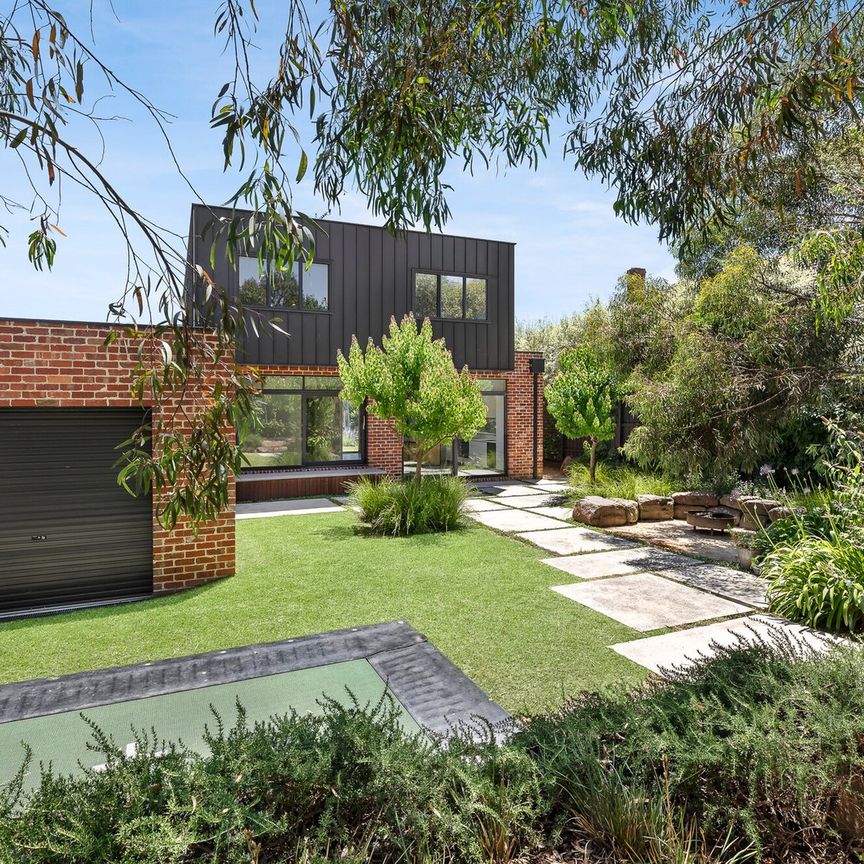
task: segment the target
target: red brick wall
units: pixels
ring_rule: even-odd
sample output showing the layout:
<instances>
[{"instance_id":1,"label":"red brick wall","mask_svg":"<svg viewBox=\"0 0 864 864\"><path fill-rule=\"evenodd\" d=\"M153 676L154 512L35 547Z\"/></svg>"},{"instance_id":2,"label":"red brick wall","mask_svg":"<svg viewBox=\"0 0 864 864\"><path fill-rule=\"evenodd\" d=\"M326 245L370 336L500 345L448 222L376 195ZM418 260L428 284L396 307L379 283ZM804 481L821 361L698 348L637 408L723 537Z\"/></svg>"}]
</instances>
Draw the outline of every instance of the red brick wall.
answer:
<instances>
[{"instance_id":1,"label":"red brick wall","mask_svg":"<svg viewBox=\"0 0 864 864\"><path fill-rule=\"evenodd\" d=\"M533 376L528 365L531 359L542 357L542 353L516 351L513 371L471 370L471 374L478 378L507 380L506 418L507 440L507 476L522 479L533 477ZM370 415L367 424L367 463L371 466L383 468L390 474L398 476L402 474L402 439L395 430L392 421L383 421ZM337 375L336 366L294 366L260 365L253 368L263 375ZM543 459L543 375L538 378L538 393L539 415L537 425L537 455L538 473L542 475Z\"/></svg>"},{"instance_id":2,"label":"red brick wall","mask_svg":"<svg viewBox=\"0 0 864 864\"><path fill-rule=\"evenodd\" d=\"M140 404L129 392L130 373L135 364L138 343L121 337L107 349L101 345L112 328L108 325L73 323L0 320L0 407L136 407ZM215 521L202 527L196 536L188 525L182 522L171 532L164 530L155 517L158 501L154 496L153 557L154 591L163 593L235 574L234 482L232 477L229 491L232 508ZM154 446L158 447L158 431L164 417L177 424L176 405L164 404L153 410ZM193 391L182 398L189 424L194 421L195 404L206 398L206 380L198 393Z\"/></svg>"}]
</instances>

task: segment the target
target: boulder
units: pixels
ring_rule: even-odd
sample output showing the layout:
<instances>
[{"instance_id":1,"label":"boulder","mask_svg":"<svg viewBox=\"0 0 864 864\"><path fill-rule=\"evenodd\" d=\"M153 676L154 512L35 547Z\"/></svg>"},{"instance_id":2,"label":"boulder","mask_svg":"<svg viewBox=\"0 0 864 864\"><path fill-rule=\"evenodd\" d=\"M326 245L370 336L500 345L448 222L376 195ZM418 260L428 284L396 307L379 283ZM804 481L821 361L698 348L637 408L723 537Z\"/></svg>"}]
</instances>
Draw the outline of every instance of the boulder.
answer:
<instances>
[{"instance_id":1,"label":"boulder","mask_svg":"<svg viewBox=\"0 0 864 864\"><path fill-rule=\"evenodd\" d=\"M672 493L673 506L684 506L694 508L706 509L718 505L719 501L718 497L710 493L702 492L689 491Z\"/></svg>"},{"instance_id":2,"label":"boulder","mask_svg":"<svg viewBox=\"0 0 864 864\"><path fill-rule=\"evenodd\" d=\"M774 522L780 519L791 517L793 515L793 511L788 507L782 505L770 509L767 514L770 522Z\"/></svg>"},{"instance_id":3,"label":"boulder","mask_svg":"<svg viewBox=\"0 0 864 864\"><path fill-rule=\"evenodd\" d=\"M639 512L637 502L625 499L611 499L598 496L588 496L577 501L573 507L573 521L595 527L617 527L637 523Z\"/></svg>"},{"instance_id":4,"label":"boulder","mask_svg":"<svg viewBox=\"0 0 864 864\"><path fill-rule=\"evenodd\" d=\"M565 474L568 474L571 466L574 460L572 456L568 455L563 460L560 466L560 471Z\"/></svg>"},{"instance_id":5,"label":"boulder","mask_svg":"<svg viewBox=\"0 0 864 864\"><path fill-rule=\"evenodd\" d=\"M637 501L640 521L655 521L672 519L674 510L671 497L646 494L637 496Z\"/></svg>"},{"instance_id":6,"label":"boulder","mask_svg":"<svg viewBox=\"0 0 864 864\"><path fill-rule=\"evenodd\" d=\"M741 511L741 498L734 495L724 495L719 498L719 505L725 507L736 510Z\"/></svg>"},{"instance_id":7,"label":"boulder","mask_svg":"<svg viewBox=\"0 0 864 864\"><path fill-rule=\"evenodd\" d=\"M754 498L741 499L741 508L744 519L757 527L770 525L769 512L773 509L780 507L780 502L772 499ZM748 527L743 525L742 519L742 527Z\"/></svg>"}]
</instances>

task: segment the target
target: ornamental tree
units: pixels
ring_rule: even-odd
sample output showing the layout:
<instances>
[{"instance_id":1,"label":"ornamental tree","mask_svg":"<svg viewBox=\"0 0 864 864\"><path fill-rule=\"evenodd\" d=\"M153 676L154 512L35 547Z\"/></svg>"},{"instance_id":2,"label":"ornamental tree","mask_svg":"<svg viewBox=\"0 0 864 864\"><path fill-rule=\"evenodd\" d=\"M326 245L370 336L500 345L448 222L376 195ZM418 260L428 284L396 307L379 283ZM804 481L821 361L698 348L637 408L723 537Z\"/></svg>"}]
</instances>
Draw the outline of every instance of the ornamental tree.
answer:
<instances>
[{"instance_id":1,"label":"ornamental tree","mask_svg":"<svg viewBox=\"0 0 864 864\"><path fill-rule=\"evenodd\" d=\"M366 403L368 412L382 419L393 419L398 432L413 442L416 461L415 479L419 481L423 458L436 447L455 438L470 439L483 427L487 418L486 406L478 386L468 374L467 367L457 370L443 339L434 340L429 319L424 320L419 329L413 315L408 314L399 325L392 317L388 336L383 337L380 348L370 339L365 352L354 337L347 359L340 350L336 359L343 384L342 398L356 406Z\"/></svg>"},{"instance_id":2,"label":"ornamental tree","mask_svg":"<svg viewBox=\"0 0 864 864\"><path fill-rule=\"evenodd\" d=\"M596 481L596 450L599 442L613 439L615 432L613 410L620 396L620 388L610 364L603 362L592 350L580 347L565 352L559 360L559 372L546 391L547 405L559 431L570 439L587 438L590 446L589 474L591 484Z\"/></svg>"}]
</instances>

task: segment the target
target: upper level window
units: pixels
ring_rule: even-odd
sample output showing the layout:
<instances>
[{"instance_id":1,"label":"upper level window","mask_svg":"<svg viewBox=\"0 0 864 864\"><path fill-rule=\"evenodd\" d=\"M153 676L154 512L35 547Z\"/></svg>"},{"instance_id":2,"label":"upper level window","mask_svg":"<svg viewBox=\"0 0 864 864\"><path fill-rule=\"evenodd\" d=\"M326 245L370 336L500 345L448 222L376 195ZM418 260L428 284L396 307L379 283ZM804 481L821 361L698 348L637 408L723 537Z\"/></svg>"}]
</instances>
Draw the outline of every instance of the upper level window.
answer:
<instances>
[{"instance_id":1,"label":"upper level window","mask_svg":"<svg viewBox=\"0 0 864 864\"><path fill-rule=\"evenodd\" d=\"M308 269L295 262L291 271L277 271L269 261L262 275L257 258L240 256L238 265L239 299L244 306L267 306L273 308L297 308L309 310L328 310L328 281L329 269L327 264L315 262Z\"/></svg>"},{"instance_id":2,"label":"upper level window","mask_svg":"<svg viewBox=\"0 0 864 864\"><path fill-rule=\"evenodd\" d=\"M487 320L487 279L480 277L422 272L416 272L415 277L413 310L417 318L437 318L479 320Z\"/></svg>"}]
</instances>

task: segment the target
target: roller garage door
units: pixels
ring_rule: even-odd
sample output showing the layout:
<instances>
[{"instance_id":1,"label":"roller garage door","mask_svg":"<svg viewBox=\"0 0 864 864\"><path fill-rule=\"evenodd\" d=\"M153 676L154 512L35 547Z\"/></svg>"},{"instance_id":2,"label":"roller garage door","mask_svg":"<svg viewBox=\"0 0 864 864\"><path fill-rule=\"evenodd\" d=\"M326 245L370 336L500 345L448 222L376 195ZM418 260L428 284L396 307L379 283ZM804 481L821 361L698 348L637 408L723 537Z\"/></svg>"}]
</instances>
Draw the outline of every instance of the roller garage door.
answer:
<instances>
[{"instance_id":1,"label":"roller garage door","mask_svg":"<svg viewBox=\"0 0 864 864\"><path fill-rule=\"evenodd\" d=\"M152 530L150 497L134 498L116 484L118 444L126 440L142 421L141 409L0 408L0 614L37 608L95 602L148 594L152 592Z\"/></svg>"}]
</instances>

